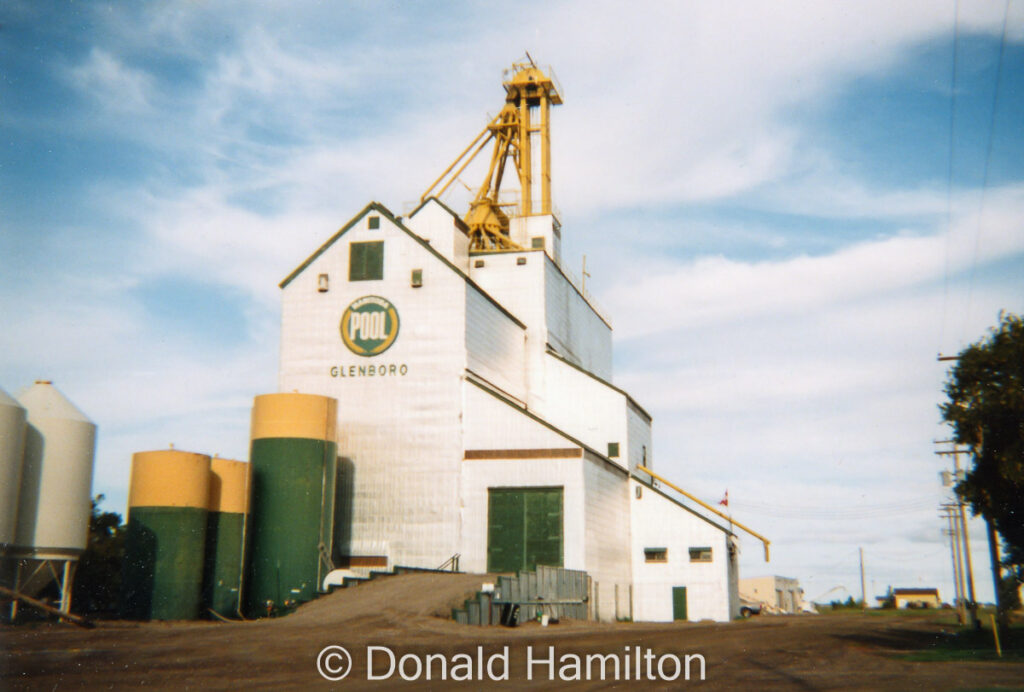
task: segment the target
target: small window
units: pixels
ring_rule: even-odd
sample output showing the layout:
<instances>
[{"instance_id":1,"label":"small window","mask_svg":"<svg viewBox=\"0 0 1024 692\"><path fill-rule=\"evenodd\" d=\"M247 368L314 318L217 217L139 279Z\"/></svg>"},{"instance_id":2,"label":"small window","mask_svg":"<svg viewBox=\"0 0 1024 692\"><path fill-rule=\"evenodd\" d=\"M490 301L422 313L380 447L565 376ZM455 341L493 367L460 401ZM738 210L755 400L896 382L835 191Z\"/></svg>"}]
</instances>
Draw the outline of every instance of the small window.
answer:
<instances>
[{"instance_id":1,"label":"small window","mask_svg":"<svg viewBox=\"0 0 1024 692\"><path fill-rule=\"evenodd\" d=\"M370 216L368 219L368 223L367 227L371 230L376 230L380 228L380 216Z\"/></svg>"},{"instance_id":2,"label":"small window","mask_svg":"<svg viewBox=\"0 0 1024 692\"><path fill-rule=\"evenodd\" d=\"M646 467L647 457L647 450L645 445L643 445L642 448L642 465Z\"/></svg>"},{"instance_id":3,"label":"small window","mask_svg":"<svg viewBox=\"0 0 1024 692\"><path fill-rule=\"evenodd\" d=\"M383 256L384 242L379 240L374 242L354 242L350 244L350 264L349 281L379 280L383 279Z\"/></svg>"},{"instance_id":4,"label":"small window","mask_svg":"<svg viewBox=\"0 0 1024 692\"><path fill-rule=\"evenodd\" d=\"M696 547L689 549L690 562L712 562L712 547Z\"/></svg>"},{"instance_id":5,"label":"small window","mask_svg":"<svg viewBox=\"0 0 1024 692\"><path fill-rule=\"evenodd\" d=\"M607 456L610 458L615 458L619 457L620 451L618 442L609 442L608 445L608 449Z\"/></svg>"},{"instance_id":6,"label":"small window","mask_svg":"<svg viewBox=\"0 0 1024 692\"><path fill-rule=\"evenodd\" d=\"M478 259L474 261L474 268L480 268L484 267L485 263L483 259Z\"/></svg>"},{"instance_id":7,"label":"small window","mask_svg":"<svg viewBox=\"0 0 1024 692\"><path fill-rule=\"evenodd\" d=\"M652 563L667 563L667 548L645 548L644 550L645 562Z\"/></svg>"},{"instance_id":8,"label":"small window","mask_svg":"<svg viewBox=\"0 0 1024 692\"><path fill-rule=\"evenodd\" d=\"M531 249L545 249L545 238L541 236L542 237L531 237Z\"/></svg>"},{"instance_id":9,"label":"small window","mask_svg":"<svg viewBox=\"0 0 1024 692\"><path fill-rule=\"evenodd\" d=\"M422 287L423 283L422 273L422 269L413 269L411 273L411 287Z\"/></svg>"},{"instance_id":10,"label":"small window","mask_svg":"<svg viewBox=\"0 0 1024 692\"><path fill-rule=\"evenodd\" d=\"M643 494L643 490L642 486L637 485L635 489L635 495L637 499L641 499Z\"/></svg>"},{"instance_id":11,"label":"small window","mask_svg":"<svg viewBox=\"0 0 1024 692\"><path fill-rule=\"evenodd\" d=\"M527 263L527 258L525 257L518 257L517 260L517 265L521 266L522 265L526 265Z\"/></svg>"},{"instance_id":12,"label":"small window","mask_svg":"<svg viewBox=\"0 0 1024 692\"><path fill-rule=\"evenodd\" d=\"M318 276L317 290L321 293L328 292L329 280L328 274L323 273Z\"/></svg>"}]
</instances>

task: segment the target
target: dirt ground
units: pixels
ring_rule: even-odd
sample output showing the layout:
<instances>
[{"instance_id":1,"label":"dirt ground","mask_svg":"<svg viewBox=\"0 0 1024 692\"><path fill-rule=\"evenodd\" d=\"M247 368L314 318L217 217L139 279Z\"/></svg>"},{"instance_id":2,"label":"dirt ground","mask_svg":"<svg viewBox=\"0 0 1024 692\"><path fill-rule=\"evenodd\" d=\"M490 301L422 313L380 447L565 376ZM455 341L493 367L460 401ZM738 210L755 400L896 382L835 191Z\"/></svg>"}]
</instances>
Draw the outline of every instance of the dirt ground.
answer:
<instances>
[{"instance_id":1,"label":"dirt ground","mask_svg":"<svg viewBox=\"0 0 1024 692\"><path fill-rule=\"evenodd\" d=\"M384 578L321 598L286 618L248 622L139 623L102 622L92 631L53 622L0 627L0 689L120 689L130 687L189 689L446 689L451 686L466 689L666 689L692 686L700 689L815 690L943 690L1009 687L1024 688L1024 662L912 662L897 658L902 653L931 648L951 631L938 618L907 615L763 616L732 623L613 624L566 622L544 628L533 622L516 628L463 626L440 617L485 579L479 575L412 574ZM341 682L327 682L317 671L318 653L329 645L345 647L352 657L351 671ZM380 681L368 680L367 654L372 646L389 648L397 661L393 676ZM403 681L396 665L402 660L407 677L415 677L417 663L424 666L427 654L441 654L431 661L432 680L421 670L418 680ZM382 649L373 649L373 674L384 676L391 663ZM507 660L508 680L490 681L486 662L495 654L490 671L500 678ZM328 671L336 669L340 659L321 659ZM596 653L607 658L603 681ZM458 683L451 678L472 673L474 679ZM705 662L704 681L700 677L698 653ZM678 679L670 682L676 661L680 662ZM439 681L443 656L448 679ZM682 672L689 654L690 680Z\"/></svg>"}]
</instances>

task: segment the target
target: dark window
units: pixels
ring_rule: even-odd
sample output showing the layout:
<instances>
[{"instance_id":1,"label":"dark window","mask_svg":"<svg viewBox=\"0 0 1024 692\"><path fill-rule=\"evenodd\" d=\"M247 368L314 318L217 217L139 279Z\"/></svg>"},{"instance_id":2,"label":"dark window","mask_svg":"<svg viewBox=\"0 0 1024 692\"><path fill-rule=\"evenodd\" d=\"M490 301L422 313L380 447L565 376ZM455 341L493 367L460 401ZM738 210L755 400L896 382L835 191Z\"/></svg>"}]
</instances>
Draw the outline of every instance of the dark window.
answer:
<instances>
[{"instance_id":1,"label":"dark window","mask_svg":"<svg viewBox=\"0 0 1024 692\"><path fill-rule=\"evenodd\" d=\"M323 273L318 275L318 292L327 292L329 287L329 279L328 274Z\"/></svg>"},{"instance_id":2,"label":"dark window","mask_svg":"<svg viewBox=\"0 0 1024 692\"><path fill-rule=\"evenodd\" d=\"M384 242L379 240L374 242L354 242L350 244L350 268L349 281L379 280L383 278L383 256Z\"/></svg>"},{"instance_id":3,"label":"dark window","mask_svg":"<svg viewBox=\"0 0 1024 692\"><path fill-rule=\"evenodd\" d=\"M619 448L619 442L609 442L608 445L608 454L607 454L609 458L614 458L618 457L620 453Z\"/></svg>"},{"instance_id":4,"label":"dark window","mask_svg":"<svg viewBox=\"0 0 1024 692\"><path fill-rule=\"evenodd\" d=\"M545 237L531 237L531 247L534 249L544 249L545 245Z\"/></svg>"},{"instance_id":5,"label":"dark window","mask_svg":"<svg viewBox=\"0 0 1024 692\"><path fill-rule=\"evenodd\" d=\"M485 266L485 264L484 260L480 259L474 261L474 268L481 268Z\"/></svg>"},{"instance_id":6,"label":"dark window","mask_svg":"<svg viewBox=\"0 0 1024 692\"><path fill-rule=\"evenodd\" d=\"M380 216L370 216L368 219L368 229L374 230L379 229L380 225Z\"/></svg>"},{"instance_id":7,"label":"dark window","mask_svg":"<svg viewBox=\"0 0 1024 692\"><path fill-rule=\"evenodd\" d=\"M527 262L527 258L525 257L518 257L517 260L517 265L525 265Z\"/></svg>"},{"instance_id":8,"label":"dark window","mask_svg":"<svg viewBox=\"0 0 1024 692\"><path fill-rule=\"evenodd\" d=\"M667 562L667 548L645 548L644 550L645 562L659 562L663 563Z\"/></svg>"},{"instance_id":9,"label":"dark window","mask_svg":"<svg viewBox=\"0 0 1024 692\"><path fill-rule=\"evenodd\" d=\"M689 549L690 561L693 562L712 562L712 547L696 547Z\"/></svg>"},{"instance_id":10,"label":"dark window","mask_svg":"<svg viewBox=\"0 0 1024 692\"><path fill-rule=\"evenodd\" d=\"M422 269L413 269L411 273L411 287L421 287L423 284Z\"/></svg>"}]
</instances>

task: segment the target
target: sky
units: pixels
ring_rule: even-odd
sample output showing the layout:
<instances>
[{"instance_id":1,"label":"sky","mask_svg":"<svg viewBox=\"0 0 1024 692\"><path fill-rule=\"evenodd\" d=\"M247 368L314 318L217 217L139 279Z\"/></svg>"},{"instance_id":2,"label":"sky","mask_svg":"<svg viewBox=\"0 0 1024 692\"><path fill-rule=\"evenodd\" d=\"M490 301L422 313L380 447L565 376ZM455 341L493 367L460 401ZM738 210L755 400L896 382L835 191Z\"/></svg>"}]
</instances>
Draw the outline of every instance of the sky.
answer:
<instances>
[{"instance_id":1,"label":"sky","mask_svg":"<svg viewBox=\"0 0 1024 692\"><path fill-rule=\"evenodd\" d=\"M132 452L167 446L247 459L251 397L276 390L281 279L372 199L402 215L502 106L501 71L526 53L555 71L565 99L552 115L553 198L563 224L563 255L569 267L587 266L587 286L614 321L615 382L654 415L653 468L712 504L728 490L733 517L772 539L771 563L751 537L742 537L741 576L776 574L800 579L808 599L860 597L859 549L863 549L868 598L894 587L935 586L952 599L952 567L937 507L945 499L935 441L949 437L937 412L949 363L936 361L983 337L1001 312L1024 313L1024 0L679 3L523 2L501 8L474 2L6 2L0 9L0 387L13 395L36 379L49 379L99 426L94 486L109 511L124 511ZM993 599L984 526L970 522L977 598Z\"/></svg>"}]
</instances>

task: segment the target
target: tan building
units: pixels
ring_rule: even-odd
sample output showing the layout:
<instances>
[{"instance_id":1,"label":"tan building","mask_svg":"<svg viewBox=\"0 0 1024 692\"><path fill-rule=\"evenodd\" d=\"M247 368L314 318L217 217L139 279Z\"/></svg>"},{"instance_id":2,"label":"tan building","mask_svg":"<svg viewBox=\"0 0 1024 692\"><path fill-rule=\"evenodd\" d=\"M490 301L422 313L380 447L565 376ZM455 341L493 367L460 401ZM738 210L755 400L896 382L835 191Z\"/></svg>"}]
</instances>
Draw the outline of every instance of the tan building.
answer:
<instances>
[{"instance_id":1,"label":"tan building","mask_svg":"<svg viewBox=\"0 0 1024 692\"><path fill-rule=\"evenodd\" d=\"M939 608L942 604L937 588L895 588L893 592L894 603L896 608Z\"/></svg>"},{"instance_id":2,"label":"tan building","mask_svg":"<svg viewBox=\"0 0 1024 692\"><path fill-rule=\"evenodd\" d=\"M797 579L777 576L764 576L753 578L741 579L739 589L741 598L751 602L759 603L766 612L790 614L801 612L803 604L803 591Z\"/></svg>"}]
</instances>

